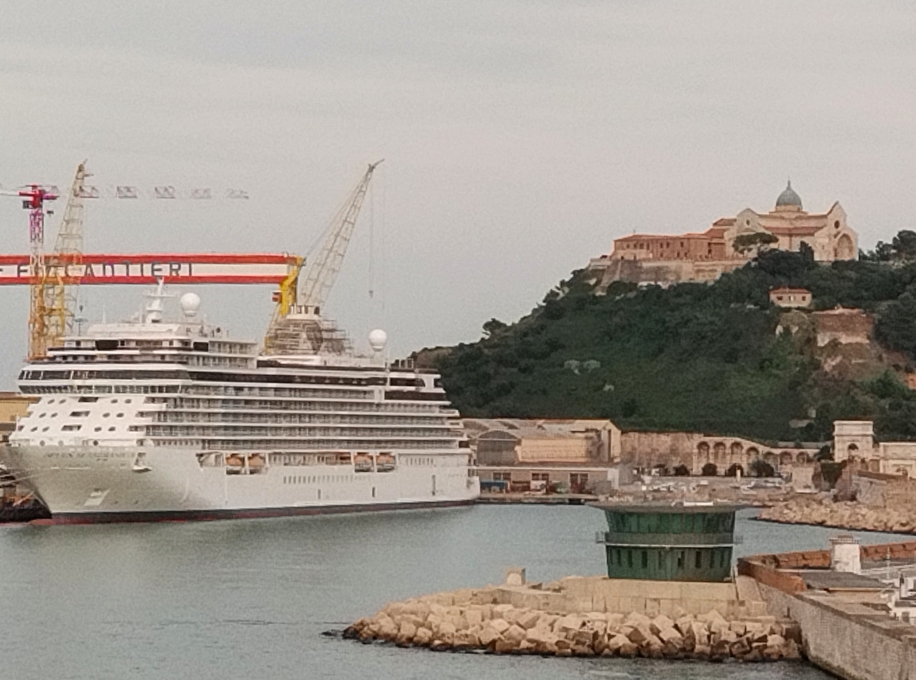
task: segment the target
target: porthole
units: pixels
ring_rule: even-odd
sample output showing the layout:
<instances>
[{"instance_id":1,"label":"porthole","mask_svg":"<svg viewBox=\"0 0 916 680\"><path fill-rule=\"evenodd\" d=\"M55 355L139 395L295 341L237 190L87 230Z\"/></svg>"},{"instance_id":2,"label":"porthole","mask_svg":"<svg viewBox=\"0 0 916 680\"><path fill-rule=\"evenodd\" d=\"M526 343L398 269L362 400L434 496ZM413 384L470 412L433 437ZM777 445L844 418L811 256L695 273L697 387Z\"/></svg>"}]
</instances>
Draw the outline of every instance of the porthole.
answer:
<instances>
[{"instance_id":1,"label":"porthole","mask_svg":"<svg viewBox=\"0 0 916 680\"><path fill-rule=\"evenodd\" d=\"M99 426L98 426L94 428L94 431L99 432L103 429Z\"/></svg>"},{"instance_id":2,"label":"porthole","mask_svg":"<svg viewBox=\"0 0 916 680\"><path fill-rule=\"evenodd\" d=\"M39 418L44 418L47 414L43 412L39 416Z\"/></svg>"},{"instance_id":3,"label":"porthole","mask_svg":"<svg viewBox=\"0 0 916 680\"><path fill-rule=\"evenodd\" d=\"M119 413L118 412L117 417L120 418L124 417L124 413Z\"/></svg>"},{"instance_id":4,"label":"porthole","mask_svg":"<svg viewBox=\"0 0 916 680\"><path fill-rule=\"evenodd\" d=\"M94 446L98 446L99 445L99 441L97 440L93 440L93 444Z\"/></svg>"},{"instance_id":5,"label":"porthole","mask_svg":"<svg viewBox=\"0 0 916 680\"><path fill-rule=\"evenodd\" d=\"M112 403L117 403L120 401L117 399L112 399Z\"/></svg>"},{"instance_id":6,"label":"porthole","mask_svg":"<svg viewBox=\"0 0 916 680\"><path fill-rule=\"evenodd\" d=\"M46 426L42 428L42 432L47 432L49 430L49 426Z\"/></svg>"},{"instance_id":7,"label":"porthole","mask_svg":"<svg viewBox=\"0 0 916 680\"><path fill-rule=\"evenodd\" d=\"M132 403L132 400L130 399L125 399L125 403Z\"/></svg>"},{"instance_id":8,"label":"porthole","mask_svg":"<svg viewBox=\"0 0 916 680\"><path fill-rule=\"evenodd\" d=\"M108 430L110 432L115 431L116 428L113 426L111 427L109 427Z\"/></svg>"},{"instance_id":9,"label":"porthole","mask_svg":"<svg viewBox=\"0 0 916 680\"><path fill-rule=\"evenodd\" d=\"M107 418L110 417L111 414L109 413L103 413L103 418Z\"/></svg>"}]
</instances>

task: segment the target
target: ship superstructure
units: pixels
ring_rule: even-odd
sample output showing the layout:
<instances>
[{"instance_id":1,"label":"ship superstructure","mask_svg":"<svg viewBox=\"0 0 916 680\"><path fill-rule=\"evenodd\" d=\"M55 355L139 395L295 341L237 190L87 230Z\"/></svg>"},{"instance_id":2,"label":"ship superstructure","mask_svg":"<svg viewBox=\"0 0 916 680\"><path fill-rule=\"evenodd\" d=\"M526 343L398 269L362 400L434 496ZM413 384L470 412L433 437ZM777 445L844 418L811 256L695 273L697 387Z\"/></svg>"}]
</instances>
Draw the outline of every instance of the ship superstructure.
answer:
<instances>
[{"instance_id":1,"label":"ship superstructure","mask_svg":"<svg viewBox=\"0 0 916 680\"><path fill-rule=\"evenodd\" d=\"M21 392L39 397L11 435L6 459L47 505L55 521L107 521L258 516L441 506L471 503L480 491L457 411L451 408L436 372L384 360L385 333L371 333L372 356L355 356L344 337L326 321L295 307L278 330L284 350L262 355L256 343L237 339L199 319L197 295L187 294L181 298L182 320L166 322L161 284L142 315L130 322L92 325L84 335L67 338L44 359L27 364L18 377Z\"/></svg>"}]
</instances>

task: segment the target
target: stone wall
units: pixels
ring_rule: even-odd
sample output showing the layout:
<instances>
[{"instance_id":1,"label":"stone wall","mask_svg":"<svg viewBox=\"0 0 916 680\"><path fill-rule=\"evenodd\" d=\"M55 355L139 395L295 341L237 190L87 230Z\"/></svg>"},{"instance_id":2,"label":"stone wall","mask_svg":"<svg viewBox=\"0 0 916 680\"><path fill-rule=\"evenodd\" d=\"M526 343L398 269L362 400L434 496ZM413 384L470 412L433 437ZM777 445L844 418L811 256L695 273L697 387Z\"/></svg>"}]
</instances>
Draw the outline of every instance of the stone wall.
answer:
<instances>
[{"instance_id":1,"label":"stone wall","mask_svg":"<svg viewBox=\"0 0 916 680\"><path fill-rule=\"evenodd\" d=\"M916 680L916 633L911 625L895 621L886 615L861 604L831 600L829 595L816 593L789 594L761 582L759 587L772 615L790 618L799 624L803 633L803 642L808 658L822 668L846 680Z\"/></svg>"},{"instance_id":2,"label":"stone wall","mask_svg":"<svg viewBox=\"0 0 916 680\"><path fill-rule=\"evenodd\" d=\"M718 475L722 476L732 464L740 465L743 475L747 476L754 460L760 459L772 465L775 470L781 473L794 473L798 469L804 484L810 482L812 461L817 453L816 448L798 448L794 446L772 446L738 437L714 436L691 432L648 432L630 431L621 434L621 462L635 467L650 468L661 464L670 469L682 464L687 466L693 475L699 475L707 462L716 465Z\"/></svg>"}]
</instances>

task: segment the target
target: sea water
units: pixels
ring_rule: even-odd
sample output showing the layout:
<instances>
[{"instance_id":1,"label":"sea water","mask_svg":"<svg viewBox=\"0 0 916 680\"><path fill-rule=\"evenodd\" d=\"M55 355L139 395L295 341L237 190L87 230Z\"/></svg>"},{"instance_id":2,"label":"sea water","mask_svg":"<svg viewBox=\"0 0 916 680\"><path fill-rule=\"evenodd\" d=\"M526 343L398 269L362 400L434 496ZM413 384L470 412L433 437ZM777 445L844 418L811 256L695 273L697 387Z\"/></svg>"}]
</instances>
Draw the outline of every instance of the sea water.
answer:
<instances>
[{"instance_id":1,"label":"sea water","mask_svg":"<svg viewBox=\"0 0 916 680\"><path fill-rule=\"evenodd\" d=\"M25 679L193 678L202 680L316 678L383 680L471 678L541 680L561 678L682 678L709 680L729 677L803 680L830 677L807 664L785 662L748 665L613 659L545 658L442 653L359 643L320 635L375 612L390 601L431 592L501 582L506 566L526 566L529 580L549 580L568 575L597 575L605 569L603 547L594 543L595 532L606 529L604 514L592 508L573 506L484 506L446 510L232 521L68 526L0 526L0 678ZM834 530L752 522L753 512L741 511L738 522L739 554L825 548ZM861 534L863 542L888 542L901 539L892 535Z\"/></svg>"}]
</instances>

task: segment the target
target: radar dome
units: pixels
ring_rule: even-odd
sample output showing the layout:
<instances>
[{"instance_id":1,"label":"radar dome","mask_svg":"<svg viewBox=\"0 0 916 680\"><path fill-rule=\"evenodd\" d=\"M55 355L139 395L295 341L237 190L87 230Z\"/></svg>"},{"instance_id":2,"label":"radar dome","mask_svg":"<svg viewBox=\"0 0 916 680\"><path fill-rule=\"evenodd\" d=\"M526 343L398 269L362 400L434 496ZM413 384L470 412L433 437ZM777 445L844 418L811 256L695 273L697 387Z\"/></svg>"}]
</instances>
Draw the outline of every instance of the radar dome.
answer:
<instances>
[{"instance_id":1,"label":"radar dome","mask_svg":"<svg viewBox=\"0 0 916 680\"><path fill-rule=\"evenodd\" d=\"M379 352L383 351L387 343L388 337L387 333L383 330L379 329L374 329L369 334L368 339L370 346L374 352Z\"/></svg>"},{"instance_id":2,"label":"radar dome","mask_svg":"<svg viewBox=\"0 0 916 680\"><path fill-rule=\"evenodd\" d=\"M182 295L179 303L183 313L186 317L191 318L195 317L197 314L201 303L201 299L197 294L189 292Z\"/></svg>"}]
</instances>

